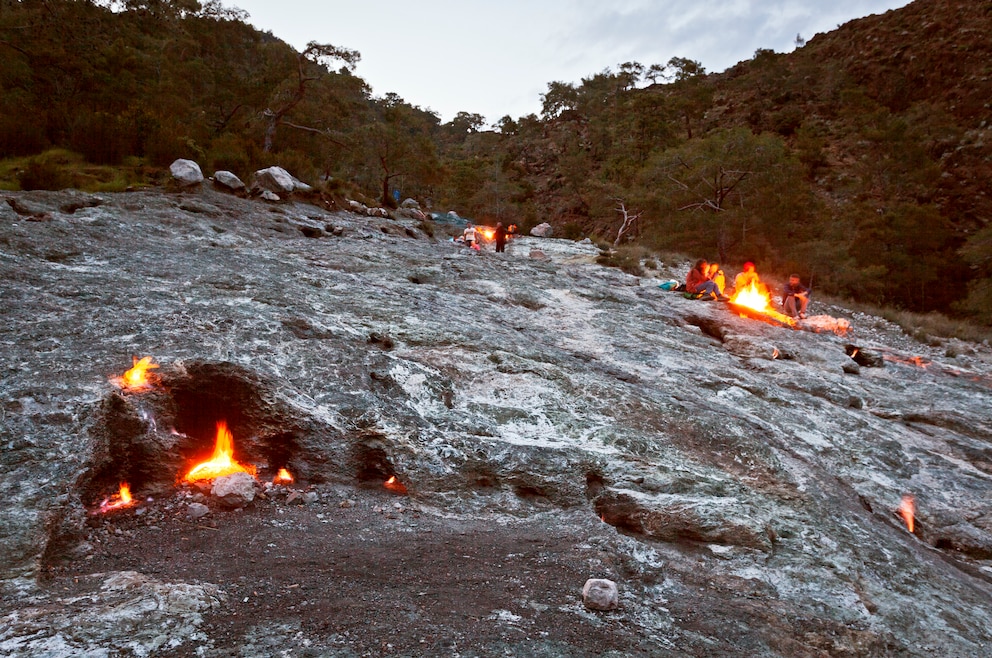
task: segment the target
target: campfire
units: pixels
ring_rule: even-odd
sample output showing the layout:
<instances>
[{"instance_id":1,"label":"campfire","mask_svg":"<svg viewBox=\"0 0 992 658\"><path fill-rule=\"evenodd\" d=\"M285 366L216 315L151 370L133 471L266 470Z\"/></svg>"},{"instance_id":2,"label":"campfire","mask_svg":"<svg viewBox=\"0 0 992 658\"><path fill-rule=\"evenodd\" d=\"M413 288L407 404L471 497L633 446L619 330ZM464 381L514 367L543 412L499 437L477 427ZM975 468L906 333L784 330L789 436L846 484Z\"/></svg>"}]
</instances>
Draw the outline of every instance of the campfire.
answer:
<instances>
[{"instance_id":1,"label":"campfire","mask_svg":"<svg viewBox=\"0 0 992 658\"><path fill-rule=\"evenodd\" d=\"M245 472L254 477L257 469L252 465L243 465L234 460L233 453L233 437L227 426L226 421L217 421L217 431L215 445L212 457L208 460L198 464L189 471L183 479L187 482L195 482L203 480L209 480L239 472Z\"/></svg>"},{"instance_id":2,"label":"campfire","mask_svg":"<svg viewBox=\"0 0 992 658\"><path fill-rule=\"evenodd\" d=\"M133 367L124 372L122 376L114 378L111 381L121 389L130 392L139 392L152 388L158 381L158 377L148 370L159 368L159 364L154 363L152 356L147 356L140 359L132 357Z\"/></svg>"},{"instance_id":3,"label":"campfire","mask_svg":"<svg viewBox=\"0 0 992 658\"><path fill-rule=\"evenodd\" d=\"M772 307L770 297L767 292L759 288L752 282L747 288L736 291L730 301L733 306L737 307L741 317L756 317L760 319L770 319L787 326L795 326L796 322L794 318L776 311Z\"/></svg>"},{"instance_id":4,"label":"campfire","mask_svg":"<svg viewBox=\"0 0 992 658\"><path fill-rule=\"evenodd\" d=\"M98 509L98 513L105 513L133 505L133 500L128 483L121 482L120 486L117 494L104 499L101 503Z\"/></svg>"}]
</instances>

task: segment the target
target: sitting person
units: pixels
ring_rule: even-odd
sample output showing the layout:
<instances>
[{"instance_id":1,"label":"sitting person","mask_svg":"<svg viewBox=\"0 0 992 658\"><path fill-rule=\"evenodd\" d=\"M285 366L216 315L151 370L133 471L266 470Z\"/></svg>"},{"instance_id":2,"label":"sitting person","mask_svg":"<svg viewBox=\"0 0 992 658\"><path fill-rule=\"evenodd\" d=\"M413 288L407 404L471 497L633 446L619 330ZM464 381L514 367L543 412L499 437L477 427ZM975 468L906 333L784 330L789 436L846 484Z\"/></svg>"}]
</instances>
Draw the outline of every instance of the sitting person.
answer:
<instances>
[{"instance_id":1,"label":"sitting person","mask_svg":"<svg viewBox=\"0 0 992 658\"><path fill-rule=\"evenodd\" d=\"M755 288L760 290L762 284L753 262L744 262L743 269L735 278L734 284L735 292L739 293L753 284Z\"/></svg>"},{"instance_id":2,"label":"sitting person","mask_svg":"<svg viewBox=\"0 0 992 658\"><path fill-rule=\"evenodd\" d=\"M686 292L694 294L701 294L703 299L709 300L716 299L724 299L715 283L708 277L708 262L704 259L700 259L688 273L686 277Z\"/></svg>"},{"instance_id":3,"label":"sitting person","mask_svg":"<svg viewBox=\"0 0 992 658\"><path fill-rule=\"evenodd\" d=\"M710 263L708 267L708 276L716 285L720 295L724 295L726 286L726 278L718 263Z\"/></svg>"},{"instance_id":4,"label":"sitting person","mask_svg":"<svg viewBox=\"0 0 992 658\"><path fill-rule=\"evenodd\" d=\"M794 318L798 316L801 320L807 318L806 311L809 300L810 289L802 285L798 275L792 274L783 289L782 302L786 314Z\"/></svg>"}]
</instances>

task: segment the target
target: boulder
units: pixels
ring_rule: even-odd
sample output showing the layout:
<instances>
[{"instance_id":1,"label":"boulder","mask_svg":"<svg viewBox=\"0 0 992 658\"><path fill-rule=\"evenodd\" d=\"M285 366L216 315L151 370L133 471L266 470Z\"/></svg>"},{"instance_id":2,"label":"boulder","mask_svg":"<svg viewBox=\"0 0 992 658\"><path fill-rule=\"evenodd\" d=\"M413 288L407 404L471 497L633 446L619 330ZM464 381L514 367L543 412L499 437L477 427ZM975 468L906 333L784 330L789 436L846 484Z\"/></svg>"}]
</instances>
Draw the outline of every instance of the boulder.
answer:
<instances>
[{"instance_id":1,"label":"boulder","mask_svg":"<svg viewBox=\"0 0 992 658\"><path fill-rule=\"evenodd\" d=\"M255 479L249 474L242 472L219 477L214 480L211 490L211 494L227 507L236 508L244 507L254 499L255 493Z\"/></svg>"},{"instance_id":2,"label":"boulder","mask_svg":"<svg viewBox=\"0 0 992 658\"><path fill-rule=\"evenodd\" d=\"M215 172L213 178L216 185L223 188L237 192L246 190L246 184L236 175L229 171L221 170Z\"/></svg>"},{"instance_id":3,"label":"boulder","mask_svg":"<svg viewBox=\"0 0 992 658\"><path fill-rule=\"evenodd\" d=\"M613 581L606 579L588 579L585 584L582 591L584 605L591 610L597 610L606 611L616 609L618 605L618 590L616 585Z\"/></svg>"},{"instance_id":4,"label":"boulder","mask_svg":"<svg viewBox=\"0 0 992 658\"><path fill-rule=\"evenodd\" d=\"M176 159L170 166L170 172L174 181L183 186L192 186L202 183L204 179L202 172L199 166L196 162L185 159Z\"/></svg>"},{"instance_id":5,"label":"boulder","mask_svg":"<svg viewBox=\"0 0 992 658\"><path fill-rule=\"evenodd\" d=\"M281 167L275 166L256 171L254 175L254 187L263 190L268 190L280 195L288 195L294 192L307 192L312 190L312 187L298 180Z\"/></svg>"},{"instance_id":6,"label":"boulder","mask_svg":"<svg viewBox=\"0 0 992 658\"><path fill-rule=\"evenodd\" d=\"M420 209L420 204L415 199L411 198L407 198L402 202L401 207L407 209Z\"/></svg>"},{"instance_id":7,"label":"boulder","mask_svg":"<svg viewBox=\"0 0 992 658\"><path fill-rule=\"evenodd\" d=\"M277 194L269 190L263 190L260 195L263 200L273 202L277 202L281 200L281 197Z\"/></svg>"},{"instance_id":8,"label":"boulder","mask_svg":"<svg viewBox=\"0 0 992 658\"><path fill-rule=\"evenodd\" d=\"M553 233L553 228L550 224L546 223L542 223L532 228L530 232L531 236L547 238L552 237Z\"/></svg>"}]
</instances>

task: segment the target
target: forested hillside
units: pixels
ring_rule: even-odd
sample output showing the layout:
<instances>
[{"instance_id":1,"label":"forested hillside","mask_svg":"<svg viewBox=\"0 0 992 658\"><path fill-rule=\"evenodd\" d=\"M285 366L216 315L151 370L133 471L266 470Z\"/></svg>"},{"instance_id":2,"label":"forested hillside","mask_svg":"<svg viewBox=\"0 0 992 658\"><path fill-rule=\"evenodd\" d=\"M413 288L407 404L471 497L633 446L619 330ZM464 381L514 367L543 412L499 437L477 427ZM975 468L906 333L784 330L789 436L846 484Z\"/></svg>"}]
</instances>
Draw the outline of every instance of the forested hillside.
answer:
<instances>
[{"instance_id":1,"label":"forested hillside","mask_svg":"<svg viewBox=\"0 0 992 658\"><path fill-rule=\"evenodd\" d=\"M392 190L482 221L504 220L524 226L547 220L566 236L596 235L613 242L621 221L620 206L641 217L625 237L655 251L677 251L734 265L755 259L766 272L798 271L818 289L918 311L946 310L992 323L992 202L988 191L991 172L992 4L984 0L918 0L903 9L851 22L785 55L763 50L726 72L707 74L698 62L676 57L664 64L623 63L573 83L549 80L540 116L506 117L489 129L478 115L462 113L448 123L394 95L374 99L367 84L352 72L361 54L316 42L302 52L245 24L243 11L194 0L105 2L74 0L0 0L0 158L26 161L18 176L21 187L100 185L59 171L68 150L87 162L151 173L179 157L194 158L209 171L226 168L242 176L275 163L309 182L390 203Z\"/></svg>"}]
</instances>

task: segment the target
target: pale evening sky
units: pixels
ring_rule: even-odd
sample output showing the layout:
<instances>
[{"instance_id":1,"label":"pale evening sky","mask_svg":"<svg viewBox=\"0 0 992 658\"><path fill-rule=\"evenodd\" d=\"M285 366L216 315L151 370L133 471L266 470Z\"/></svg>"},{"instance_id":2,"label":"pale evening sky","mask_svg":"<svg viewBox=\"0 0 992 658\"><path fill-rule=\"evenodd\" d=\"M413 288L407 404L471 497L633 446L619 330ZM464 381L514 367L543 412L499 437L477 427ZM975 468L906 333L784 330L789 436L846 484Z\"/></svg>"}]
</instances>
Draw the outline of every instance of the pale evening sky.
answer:
<instances>
[{"instance_id":1,"label":"pale evening sky","mask_svg":"<svg viewBox=\"0 0 992 658\"><path fill-rule=\"evenodd\" d=\"M905 6L910 0L625 0L379 0L352 1L301 0L222 0L225 6L241 8L250 14L248 22L302 50L310 40L359 51L362 58L354 72L368 83L378 98L392 91L411 104L434 111L447 123L459 110L483 115L490 125L506 115L516 118L532 113L540 114L542 95L551 81L575 83L607 68L617 71L619 64L633 60L647 67L679 56L700 61L708 72L719 72L751 57L759 47L785 53L794 49L797 34L809 41L816 33L829 32L850 20Z\"/></svg>"}]
</instances>

